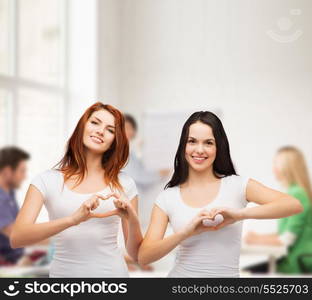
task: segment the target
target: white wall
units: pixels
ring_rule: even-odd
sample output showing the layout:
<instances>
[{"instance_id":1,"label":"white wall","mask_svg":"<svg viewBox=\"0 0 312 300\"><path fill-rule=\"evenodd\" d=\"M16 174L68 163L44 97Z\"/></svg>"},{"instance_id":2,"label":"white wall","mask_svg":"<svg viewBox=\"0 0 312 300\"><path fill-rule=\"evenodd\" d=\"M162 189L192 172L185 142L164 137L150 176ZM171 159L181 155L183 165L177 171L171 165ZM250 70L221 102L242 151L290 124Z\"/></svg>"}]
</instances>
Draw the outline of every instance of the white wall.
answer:
<instances>
[{"instance_id":1,"label":"white wall","mask_svg":"<svg viewBox=\"0 0 312 300\"><path fill-rule=\"evenodd\" d=\"M119 104L122 109L133 114L140 120L143 112L147 109L173 110L177 108L193 108L205 106L214 108L218 107L222 110L224 124L231 146L234 161L239 173L250 176L272 187L277 187L271 171L272 157L278 147L287 144L295 144L304 151L311 170L312 164L312 143L309 137L312 129L311 115L312 109L312 87L311 83L312 67L312 60L309 54L312 45L311 22L312 2L308 0L295 1L277 0L273 1L227 0L157 0L123 0L120 9L120 23L114 21L116 35L120 34L118 59L113 55L114 64L110 66L113 77L119 69L118 94ZM282 43L269 36L268 30L272 30L289 41Z\"/></svg>"}]
</instances>

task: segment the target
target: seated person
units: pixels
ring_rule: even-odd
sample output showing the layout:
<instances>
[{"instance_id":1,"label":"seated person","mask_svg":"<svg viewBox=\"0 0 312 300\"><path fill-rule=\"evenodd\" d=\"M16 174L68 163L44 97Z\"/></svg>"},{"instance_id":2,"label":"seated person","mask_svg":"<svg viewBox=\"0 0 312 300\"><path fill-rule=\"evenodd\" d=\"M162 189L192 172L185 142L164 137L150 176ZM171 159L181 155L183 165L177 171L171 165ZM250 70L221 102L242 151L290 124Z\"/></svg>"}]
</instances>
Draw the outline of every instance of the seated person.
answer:
<instances>
[{"instance_id":1,"label":"seated person","mask_svg":"<svg viewBox=\"0 0 312 300\"><path fill-rule=\"evenodd\" d=\"M274 160L274 172L277 179L287 190L288 194L298 199L304 208L304 211L299 214L284 218L278 220L278 234L260 234L252 232L246 233L245 240L246 244L263 245L271 245L276 246L283 245L287 246L288 251L287 255L278 260L277 265L277 272L291 274L312 273L312 206L311 202L312 198L312 192L307 169L303 155L297 148L288 146L280 149L277 153ZM245 270L257 273L268 272L268 263L263 263L246 268Z\"/></svg>"}]
</instances>

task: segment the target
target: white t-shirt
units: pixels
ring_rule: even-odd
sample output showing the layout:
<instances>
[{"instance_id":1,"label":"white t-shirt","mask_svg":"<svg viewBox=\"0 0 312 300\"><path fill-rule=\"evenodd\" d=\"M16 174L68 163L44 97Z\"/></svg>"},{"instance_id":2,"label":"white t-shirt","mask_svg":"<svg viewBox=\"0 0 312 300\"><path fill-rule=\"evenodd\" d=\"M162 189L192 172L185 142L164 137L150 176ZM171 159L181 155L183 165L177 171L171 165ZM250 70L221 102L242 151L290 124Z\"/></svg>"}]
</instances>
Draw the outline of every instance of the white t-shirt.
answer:
<instances>
[{"instance_id":1,"label":"white t-shirt","mask_svg":"<svg viewBox=\"0 0 312 300\"><path fill-rule=\"evenodd\" d=\"M237 222L216 231L204 232L186 239L181 242L178 249L174 267L169 273L168 277L239 277L239 261L241 242L242 222ZM160 193L155 202L167 215L170 223L174 232L179 231L191 221L191 219L203 209L209 210L214 207L227 207L239 209L245 207L248 202L246 199L246 186L249 178L233 175L222 178L220 188L216 197L212 202L205 206L200 208L193 208L189 206L182 200L179 186L169 188Z\"/></svg>"},{"instance_id":2,"label":"white t-shirt","mask_svg":"<svg viewBox=\"0 0 312 300\"><path fill-rule=\"evenodd\" d=\"M55 250L50 268L50 277L129 277L128 270L121 249L118 247L117 238L119 226L121 221L119 216L111 216L104 218L92 218L75 226L72 226L57 234L52 239ZM31 182L42 194L44 198L44 204L48 212L50 221L71 215L79 208L84 201L90 198L94 194L84 194L73 192L63 184L64 182L63 174L59 171L55 170L48 170L35 177ZM119 175L119 181L122 186L127 197L131 200L137 195L137 191L136 186L132 178L121 172ZM100 206L92 212L105 212L115 209L113 202L114 197L107 200L100 200ZM112 191L107 187L103 190L95 194L107 195Z\"/></svg>"}]
</instances>

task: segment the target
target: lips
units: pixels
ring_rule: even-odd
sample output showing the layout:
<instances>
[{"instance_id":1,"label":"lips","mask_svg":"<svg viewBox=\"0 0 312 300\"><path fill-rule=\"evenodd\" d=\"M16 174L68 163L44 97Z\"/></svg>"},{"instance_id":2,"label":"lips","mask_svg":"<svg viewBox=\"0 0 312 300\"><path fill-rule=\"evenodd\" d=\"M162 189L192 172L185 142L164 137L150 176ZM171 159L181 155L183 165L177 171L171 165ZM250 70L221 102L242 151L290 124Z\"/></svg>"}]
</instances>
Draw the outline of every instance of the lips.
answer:
<instances>
[{"instance_id":1,"label":"lips","mask_svg":"<svg viewBox=\"0 0 312 300\"><path fill-rule=\"evenodd\" d=\"M91 139L96 143L100 144L104 142L102 139L96 136L90 136Z\"/></svg>"},{"instance_id":2,"label":"lips","mask_svg":"<svg viewBox=\"0 0 312 300\"><path fill-rule=\"evenodd\" d=\"M209 157L203 156L191 156L193 161L196 163L202 163Z\"/></svg>"}]
</instances>

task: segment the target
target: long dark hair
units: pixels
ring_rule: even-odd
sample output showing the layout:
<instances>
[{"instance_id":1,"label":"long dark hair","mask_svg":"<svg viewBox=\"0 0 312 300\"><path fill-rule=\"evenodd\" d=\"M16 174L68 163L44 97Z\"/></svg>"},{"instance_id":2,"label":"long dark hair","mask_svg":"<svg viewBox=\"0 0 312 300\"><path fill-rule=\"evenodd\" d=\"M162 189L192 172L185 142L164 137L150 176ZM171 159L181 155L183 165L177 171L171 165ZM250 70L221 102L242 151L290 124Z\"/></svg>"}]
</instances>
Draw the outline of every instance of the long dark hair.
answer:
<instances>
[{"instance_id":1,"label":"long dark hair","mask_svg":"<svg viewBox=\"0 0 312 300\"><path fill-rule=\"evenodd\" d=\"M188 118L183 127L178 148L175 156L174 165L174 173L170 181L166 184L165 189L169 187L173 187L184 183L187 179L189 174L189 167L185 157L185 151L186 145L188 138L189 132L189 128L192 124L197 122L201 122L211 127L215 138L217 151L215 160L213 164L213 172L216 177L220 178L232 175L237 175L233 164L231 158L229 145L227 137L222 124L220 120L216 115L211 112L207 111L200 111L194 113Z\"/></svg>"}]
</instances>

